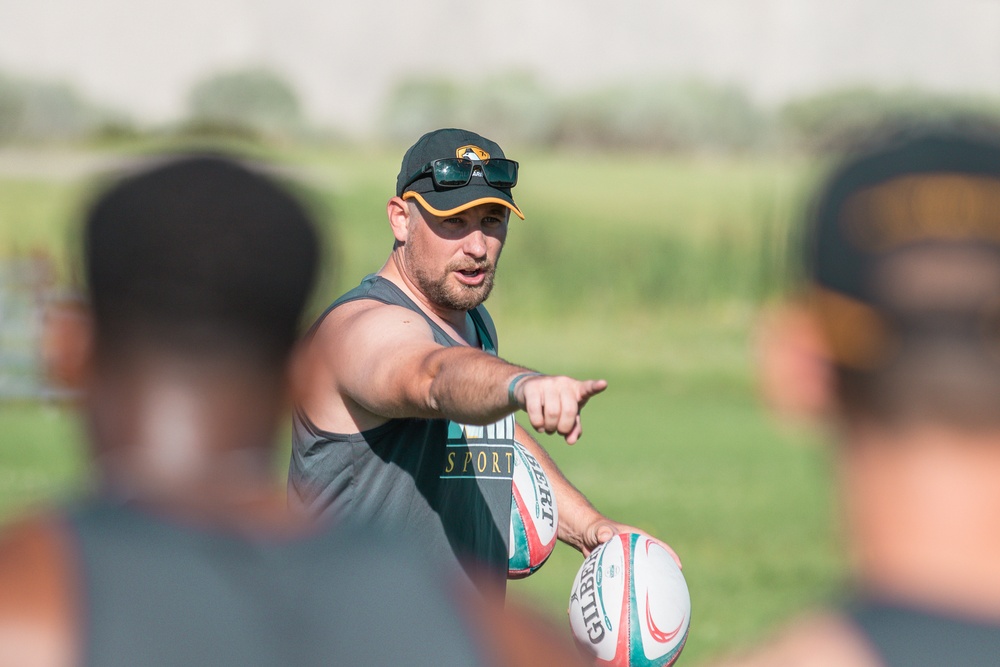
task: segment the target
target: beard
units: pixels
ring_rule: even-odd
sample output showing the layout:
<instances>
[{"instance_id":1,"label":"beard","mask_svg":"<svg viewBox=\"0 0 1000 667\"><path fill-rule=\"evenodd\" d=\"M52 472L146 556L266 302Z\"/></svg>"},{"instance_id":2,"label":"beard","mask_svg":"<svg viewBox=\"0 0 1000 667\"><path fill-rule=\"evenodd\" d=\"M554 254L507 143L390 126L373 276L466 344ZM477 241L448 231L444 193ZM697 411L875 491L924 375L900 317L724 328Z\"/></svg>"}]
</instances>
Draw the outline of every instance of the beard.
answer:
<instances>
[{"instance_id":1,"label":"beard","mask_svg":"<svg viewBox=\"0 0 1000 667\"><path fill-rule=\"evenodd\" d=\"M482 263L472 265L464 263L451 263L445 267L443 272L436 274L424 267L415 266L410 268L412 279L423 295L432 303L443 308L459 311L469 311L483 303L489 297L494 285L496 264ZM453 271L479 269L483 271L484 279L480 285L466 285L449 279Z\"/></svg>"},{"instance_id":2,"label":"beard","mask_svg":"<svg viewBox=\"0 0 1000 667\"><path fill-rule=\"evenodd\" d=\"M494 286L496 269L499 258L499 253L494 261L484 260L478 262L472 259L451 262L439 271L426 257L423 246L418 236L412 235L407 244L407 251L404 256L407 272L418 289L431 303L441 308L458 311L469 311L479 306L488 298ZM479 285L466 285L451 278L453 272L464 270L482 270L484 279Z\"/></svg>"}]
</instances>

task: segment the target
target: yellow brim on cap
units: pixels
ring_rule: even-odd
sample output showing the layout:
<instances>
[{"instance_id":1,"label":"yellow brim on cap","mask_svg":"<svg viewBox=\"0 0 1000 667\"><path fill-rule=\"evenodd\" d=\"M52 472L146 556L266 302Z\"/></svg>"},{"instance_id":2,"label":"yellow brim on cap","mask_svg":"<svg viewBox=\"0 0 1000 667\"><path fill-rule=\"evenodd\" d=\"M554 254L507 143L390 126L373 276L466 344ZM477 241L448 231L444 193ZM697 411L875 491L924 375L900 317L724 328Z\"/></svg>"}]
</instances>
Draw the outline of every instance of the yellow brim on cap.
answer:
<instances>
[{"instance_id":1,"label":"yellow brim on cap","mask_svg":"<svg viewBox=\"0 0 1000 667\"><path fill-rule=\"evenodd\" d=\"M486 197L472 200L452 209L446 210L441 210L431 206L421 194L414 191L407 191L402 196L403 200L410 199L416 199L421 205L424 208L435 216L443 217L457 213L482 204L496 203L505 206L515 213L520 219L524 220L525 216L516 206L509 202L497 197Z\"/></svg>"},{"instance_id":2,"label":"yellow brim on cap","mask_svg":"<svg viewBox=\"0 0 1000 667\"><path fill-rule=\"evenodd\" d=\"M869 370L884 362L891 354L896 342L883 316L872 306L856 299L814 284L808 293L808 302L817 317L835 362L856 370Z\"/></svg>"}]
</instances>

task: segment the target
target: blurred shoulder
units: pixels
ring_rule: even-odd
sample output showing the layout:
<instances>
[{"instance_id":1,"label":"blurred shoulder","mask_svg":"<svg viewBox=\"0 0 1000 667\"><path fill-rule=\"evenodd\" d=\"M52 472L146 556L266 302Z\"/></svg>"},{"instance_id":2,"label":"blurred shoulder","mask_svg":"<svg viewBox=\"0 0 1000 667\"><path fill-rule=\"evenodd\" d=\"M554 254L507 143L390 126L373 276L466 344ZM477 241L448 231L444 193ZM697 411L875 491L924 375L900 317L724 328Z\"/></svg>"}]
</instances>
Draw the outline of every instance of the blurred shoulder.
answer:
<instances>
[{"instance_id":1,"label":"blurred shoulder","mask_svg":"<svg viewBox=\"0 0 1000 667\"><path fill-rule=\"evenodd\" d=\"M795 621L784 628L768 642L758 647L713 663L713 667L881 667L881 663L860 634L848 620L834 613L816 613Z\"/></svg>"},{"instance_id":2,"label":"blurred shoulder","mask_svg":"<svg viewBox=\"0 0 1000 667\"><path fill-rule=\"evenodd\" d=\"M562 667L586 667L593 663L584 659L569 635L568 628L559 628L546 617L527 605L504 598L500 593L488 594L484 597L474 596L463 598L462 607L482 650L492 658L491 664L507 667L534 667L540 665L558 665Z\"/></svg>"},{"instance_id":3,"label":"blurred shoulder","mask_svg":"<svg viewBox=\"0 0 1000 667\"><path fill-rule=\"evenodd\" d=\"M76 639L74 621L77 604L75 575L71 544L62 521L51 515L37 515L17 520L0 531L0 665L72 665L73 647Z\"/></svg>"}]
</instances>

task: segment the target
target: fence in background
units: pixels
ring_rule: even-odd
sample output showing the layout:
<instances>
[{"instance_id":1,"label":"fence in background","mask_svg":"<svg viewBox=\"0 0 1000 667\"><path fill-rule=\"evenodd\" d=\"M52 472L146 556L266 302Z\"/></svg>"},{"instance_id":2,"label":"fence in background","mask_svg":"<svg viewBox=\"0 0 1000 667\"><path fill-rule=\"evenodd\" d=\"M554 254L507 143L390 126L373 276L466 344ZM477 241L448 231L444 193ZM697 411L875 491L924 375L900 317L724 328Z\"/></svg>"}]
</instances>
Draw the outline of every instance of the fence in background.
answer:
<instances>
[{"instance_id":1,"label":"fence in background","mask_svg":"<svg viewBox=\"0 0 1000 667\"><path fill-rule=\"evenodd\" d=\"M38 254L29 256L0 258L0 402L27 400L57 400L67 397L67 392L52 386L46 379L43 364L43 330L46 306L56 294L56 275L52 259L45 255Z\"/></svg>"}]
</instances>

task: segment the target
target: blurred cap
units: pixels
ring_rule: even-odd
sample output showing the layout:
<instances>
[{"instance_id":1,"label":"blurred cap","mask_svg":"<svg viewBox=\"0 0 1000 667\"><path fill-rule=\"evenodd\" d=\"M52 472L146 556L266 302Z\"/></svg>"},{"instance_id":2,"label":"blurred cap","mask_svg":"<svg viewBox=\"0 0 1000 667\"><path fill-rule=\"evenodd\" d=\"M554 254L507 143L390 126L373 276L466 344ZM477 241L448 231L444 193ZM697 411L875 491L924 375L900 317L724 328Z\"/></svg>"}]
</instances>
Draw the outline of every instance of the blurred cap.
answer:
<instances>
[{"instance_id":1,"label":"blurred cap","mask_svg":"<svg viewBox=\"0 0 1000 667\"><path fill-rule=\"evenodd\" d=\"M476 133L462 129L446 128L424 134L405 152L397 179L396 194L404 199L415 199L427 210L437 216L450 215L481 204L496 203L504 205L524 220L524 216L513 200L510 188L499 188L489 185L477 169L468 185L455 188L436 188L429 172L407 186L407 182L426 165L436 159L445 158L465 157L474 161L506 157L498 144Z\"/></svg>"},{"instance_id":2,"label":"blurred cap","mask_svg":"<svg viewBox=\"0 0 1000 667\"><path fill-rule=\"evenodd\" d=\"M806 266L812 307L818 315L836 362L846 367L867 371L888 364L905 349L928 350L928 344L1000 356L1000 134L955 127L908 131L856 155L835 172L818 198L806 232Z\"/></svg>"}]
</instances>

